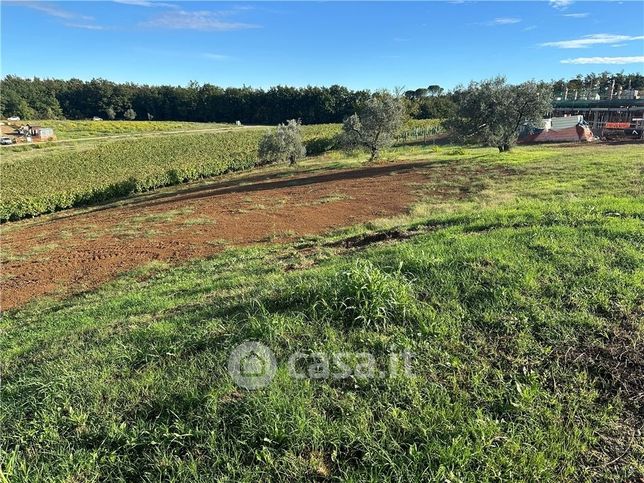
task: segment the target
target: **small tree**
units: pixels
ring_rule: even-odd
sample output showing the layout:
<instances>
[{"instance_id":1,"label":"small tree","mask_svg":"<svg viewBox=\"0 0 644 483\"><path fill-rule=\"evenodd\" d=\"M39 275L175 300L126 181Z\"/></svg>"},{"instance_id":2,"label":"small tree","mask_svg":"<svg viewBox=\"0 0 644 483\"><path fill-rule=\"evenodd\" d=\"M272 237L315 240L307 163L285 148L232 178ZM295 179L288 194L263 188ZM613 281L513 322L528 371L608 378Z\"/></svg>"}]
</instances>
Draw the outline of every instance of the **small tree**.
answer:
<instances>
[{"instance_id":1,"label":"small tree","mask_svg":"<svg viewBox=\"0 0 644 483\"><path fill-rule=\"evenodd\" d=\"M444 90L441 86L437 85L429 85L427 89L428 93L432 96L436 96L441 95L444 91Z\"/></svg>"},{"instance_id":2,"label":"small tree","mask_svg":"<svg viewBox=\"0 0 644 483\"><path fill-rule=\"evenodd\" d=\"M123 115L124 119L128 120L132 120L136 119L137 114L136 113L132 108L130 108L126 110Z\"/></svg>"},{"instance_id":3,"label":"small tree","mask_svg":"<svg viewBox=\"0 0 644 483\"><path fill-rule=\"evenodd\" d=\"M300 122L293 119L284 124L279 124L275 130L266 133L260 141L259 150L259 159L264 163L284 162L288 161L291 166L306 155L306 150L302 141L300 129Z\"/></svg>"},{"instance_id":4,"label":"small tree","mask_svg":"<svg viewBox=\"0 0 644 483\"><path fill-rule=\"evenodd\" d=\"M116 117L116 113L113 107L109 106L111 107L109 107L105 109L105 113L106 117L110 120L114 120Z\"/></svg>"},{"instance_id":5,"label":"small tree","mask_svg":"<svg viewBox=\"0 0 644 483\"><path fill-rule=\"evenodd\" d=\"M474 139L486 145L497 147L501 153L509 150L517 142L520 127L525 123L538 123L552 108L552 88L550 84L531 81L516 85L509 85L503 76L480 82L472 82L467 88L458 90L456 95L459 100L457 112L448 122L448 126L455 132L465 139Z\"/></svg>"},{"instance_id":6,"label":"small tree","mask_svg":"<svg viewBox=\"0 0 644 483\"><path fill-rule=\"evenodd\" d=\"M383 91L375 94L368 99L360 112L347 118L343 123L342 144L349 149L362 148L370 151L370 161L377 159L381 149L392 144L396 133L402 125L405 113L404 103L400 97Z\"/></svg>"}]
</instances>

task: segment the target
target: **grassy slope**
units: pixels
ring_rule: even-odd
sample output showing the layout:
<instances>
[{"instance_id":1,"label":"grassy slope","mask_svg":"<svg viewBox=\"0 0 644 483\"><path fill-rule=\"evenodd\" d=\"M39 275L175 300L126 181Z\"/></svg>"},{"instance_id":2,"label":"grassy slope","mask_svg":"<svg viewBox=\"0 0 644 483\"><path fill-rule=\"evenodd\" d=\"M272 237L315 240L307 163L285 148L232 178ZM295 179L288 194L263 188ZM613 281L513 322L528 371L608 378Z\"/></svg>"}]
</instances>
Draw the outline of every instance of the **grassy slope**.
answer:
<instances>
[{"instance_id":1,"label":"grassy slope","mask_svg":"<svg viewBox=\"0 0 644 483\"><path fill-rule=\"evenodd\" d=\"M641 160L632 148L527 148L503 157L486 150L468 151L469 163L498 163L510 171L498 179L472 179L472 190L455 200L438 202L432 186L412 217L379 223L375 226L410 224L420 234L407 241L347 253L327 243L369 228L364 227L292 245L236 250L177 269L151 265L90 294L59 303L43 300L0 321L0 360L3 376L0 418L0 462L11 480L120 478L134 480L229 478L235 480L310 478L328 475L345 479L457 480L576 480L602 477L616 479L643 474L644 447L634 431L644 423L636 401L642 390L643 205L639 191ZM289 378L283 363L293 351L371 351L382 363L388 351L403 348L415 352L414 379L303 381ZM262 340L274 350L281 365L274 383L264 390L249 392L237 389L224 370L230 348L245 339ZM395 156L417 156L417 147Z\"/></svg>"}]
</instances>

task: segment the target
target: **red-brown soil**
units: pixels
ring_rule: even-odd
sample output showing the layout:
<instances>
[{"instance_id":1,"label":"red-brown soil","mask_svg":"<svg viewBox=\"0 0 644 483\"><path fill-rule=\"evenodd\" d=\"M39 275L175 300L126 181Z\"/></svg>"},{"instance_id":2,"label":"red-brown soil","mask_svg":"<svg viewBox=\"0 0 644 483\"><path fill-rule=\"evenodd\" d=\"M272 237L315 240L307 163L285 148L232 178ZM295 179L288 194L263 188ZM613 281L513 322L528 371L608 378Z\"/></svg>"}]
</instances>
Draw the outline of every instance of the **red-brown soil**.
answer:
<instances>
[{"instance_id":1,"label":"red-brown soil","mask_svg":"<svg viewBox=\"0 0 644 483\"><path fill-rule=\"evenodd\" d=\"M6 225L2 243L3 262L0 283L3 310L18 307L35 298L45 295L60 296L92 288L126 271L155 260L174 263L212 255L226 246L286 240L299 236L323 233L332 229L405 212L416 199L419 184L426 184L430 176L427 162L403 162L340 170L314 170L298 172L258 172L232 176L226 179L190 185L137 196L124 202L85 210L74 210Z\"/></svg>"}]
</instances>

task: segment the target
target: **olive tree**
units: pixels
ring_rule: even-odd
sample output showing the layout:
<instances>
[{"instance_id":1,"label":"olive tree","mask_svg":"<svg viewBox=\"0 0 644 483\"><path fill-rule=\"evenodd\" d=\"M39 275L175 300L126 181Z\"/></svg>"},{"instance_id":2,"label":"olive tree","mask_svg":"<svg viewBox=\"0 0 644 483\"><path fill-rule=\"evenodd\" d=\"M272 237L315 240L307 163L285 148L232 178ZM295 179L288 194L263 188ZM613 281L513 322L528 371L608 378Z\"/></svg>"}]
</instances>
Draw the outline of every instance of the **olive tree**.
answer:
<instances>
[{"instance_id":1,"label":"olive tree","mask_svg":"<svg viewBox=\"0 0 644 483\"><path fill-rule=\"evenodd\" d=\"M370 161L377 159L381 149L393 143L395 133L399 130L404 121L405 109L403 101L400 96L396 96L384 91L376 93L369 98L358 112L343 121L342 144L349 149L362 148L368 150L370 154Z\"/></svg>"},{"instance_id":2,"label":"olive tree","mask_svg":"<svg viewBox=\"0 0 644 483\"><path fill-rule=\"evenodd\" d=\"M259 159L264 163L282 162L287 161L292 165L302 158L306 155L306 149L303 144L301 136L300 122L293 119L284 124L279 124L275 130L267 132L260 141L259 148Z\"/></svg>"},{"instance_id":3,"label":"olive tree","mask_svg":"<svg viewBox=\"0 0 644 483\"><path fill-rule=\"evenodd\" d=\"M131 108L128 108L123 114L124 119L129 120L133 120L135 119L137 115L135 111Z\"/></svg>"},{"instance_id":4,"label":"olive tree","mask_svg":"<svg viewBox=\"0 0 644 483\"><path fill-rule=\"evenodd\" d=\"M552 88L550 84L531 81L516 85L507 84L503 76L479 82L471 82L467 88L457 89L458 108L456 113L448 122L448 126L465 140L474 140L486 145L497 147L500 152L509 151L517 140L521 126L525 123L538 123L552 108Z\"/></svg>"}]
</instances>

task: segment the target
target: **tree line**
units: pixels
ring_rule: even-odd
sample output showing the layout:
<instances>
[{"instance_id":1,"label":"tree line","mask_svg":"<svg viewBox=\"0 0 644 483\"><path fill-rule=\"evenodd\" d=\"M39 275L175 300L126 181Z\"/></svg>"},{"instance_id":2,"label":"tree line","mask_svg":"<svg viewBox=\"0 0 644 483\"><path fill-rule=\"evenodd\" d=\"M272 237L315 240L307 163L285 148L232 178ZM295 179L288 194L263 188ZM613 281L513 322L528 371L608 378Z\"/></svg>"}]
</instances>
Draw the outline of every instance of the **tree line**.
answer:
<instances>
[{"instance_id":1,"label":"tree line","mask_svg":"<svg viewBox=\"0 0 644 483\"><path fill-rule=\"evenodd\" d=\"M247 124L277 124L288 119L301 119L308 124L341 122L362 108L372 96L369 90L351 90L342 86L297 88L284 86L278 86L267 89L255 89L250 87L226 88L193 82L186 86L156 86L127 83L117 83L102 79L94 79L90 81L28 78L9 75L0 80L0 117L18 116L24 119L87 119L96 116L107 119L130 119L211 122L241 122ZM402 92L407 116L418 119L449 118L458 110L460 89L447 92L437 84ZM623 88L644 89L644 76L637 74L610 74L608 72L552 81L555 97L562 97L568 91L570 99L574 93L580 96L591 90L602 95L610 88Z\"/></svg>"},{"instance_id":2,"label":"tree line","mask_svg":"<svg viewBox=\"0 0 644 483\"><path fill-rule=\"evenodd\" d=\"M285 86L278 86L267 89L255 89L250 87L226 88L193 82L186 86L156 86L127 83L117 83L102 79L87 81L76 79L67 80L28 78L9 75L0 80L0 117L18 116L24 119L88 119L96 116L106 119L170 120L204 122L241 122L247 124L276 124L292 118L304 120L307 124L328 123L338 123L354 113L370 99L372 93L367 90L351 90L342 86L296 88ZM421 119L446 117L455 108L451 93L445 93L442 88L429 100L406 96L406 107L411 117Z\"/></svg>"},{"instance_id":3,"label":"tree line","mask_svg":"<svg viewBox=\"0 0 644 483\"><path fill-rule=\"evenodd\" d=\"M615 97L619 91L629 89L644 90L644 75L637 73L633 74L615 73L611 73L606 71L601 73L591 73L584 76L580 75L569 79L559 79L552 82L553 86L553 91L556 98L566 99L587 98L598 94L602 99L610 98L611 91Z\"/></svg>"}]
</instances>

